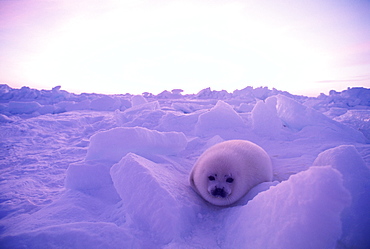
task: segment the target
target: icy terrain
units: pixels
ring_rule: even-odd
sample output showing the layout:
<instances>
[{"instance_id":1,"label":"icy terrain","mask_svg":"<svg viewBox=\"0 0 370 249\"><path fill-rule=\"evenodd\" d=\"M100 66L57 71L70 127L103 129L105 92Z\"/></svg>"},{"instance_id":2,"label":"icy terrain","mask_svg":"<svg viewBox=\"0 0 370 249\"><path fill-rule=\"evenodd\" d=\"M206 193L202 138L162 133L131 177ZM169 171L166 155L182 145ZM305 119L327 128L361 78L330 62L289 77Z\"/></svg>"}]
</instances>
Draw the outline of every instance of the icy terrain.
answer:
<instances>
[{"instance_id":1,"label":"icy terrain","mask_svg":"<svg viewBox=\"0 0 370 249\"><path fill-rule=\"evenodd\" d=\"M166 91L158 95L145 93L141 96L125 95L73 94L56 87L52 90L16 89L0 85L0 153L1 165L0 200L0 248L237 248L280 248L284 249L309 248L370 248L370 89L354 88L339 92L331 91L329 95L322 94L316 98L293 95L273 89L248 87L231 93L206 89L194 95L183 95L181 90ZM189 186L188 175L195 161L204 150L217 143L231 139L247 139L259 145L267 151L273 162L274 181L256 186L236 205L224 208L212 206L199 197Z\"/></svg>"}]
</instances>

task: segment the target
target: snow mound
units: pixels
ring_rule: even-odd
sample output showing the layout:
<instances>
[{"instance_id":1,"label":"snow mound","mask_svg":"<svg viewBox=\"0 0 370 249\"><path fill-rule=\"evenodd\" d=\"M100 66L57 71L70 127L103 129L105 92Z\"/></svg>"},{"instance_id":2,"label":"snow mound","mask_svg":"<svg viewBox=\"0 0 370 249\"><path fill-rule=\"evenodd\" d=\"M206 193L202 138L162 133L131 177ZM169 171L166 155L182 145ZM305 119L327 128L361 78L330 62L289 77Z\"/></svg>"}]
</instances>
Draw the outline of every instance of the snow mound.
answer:
<instances>
[{"instance_id":1,"label":"snow mound","mask_svg":"<svg viewBox=\"0 0 370 249\"><path fill-rule=\"evenodd\" d=\"M230 217L225 220L225 229L226 237L222 244L224 248L272 248L276 249L317 248L334 248L342 232L340 216L341 212L350 202L350 196L347 190L343 186L341 173L329 166L325 167L312 167L306 171L297 174L292 176L287 180L270 189L259 194L245 206L234 208L233 213L229 213Z\"/></svg>"},{"instance_id":2,"label":"snow mound","mask_svg":"<svg viewBox=\"0 0 370 249\"><path fill-rule=\"evenodd\" d=\"M342 216L343 226L343 236L340 242L347 248L366 248L370 243L370 218L369 214L370 206L370 171L359 154L354 146L350 145L343 145L320 153L313 165L331 165L343 174L344 185L350 192L352 196L352 201L351 206L344 211Z\"/></svg>"},{"instance_id":3,"label":"snow mound","mask_svg":"<svg viewBox=\"0 0 370 249\"><path fill-rule=\"evenodd\" d=\"M110 130L97 133L92 136L90 140L90 144L86 156L86 160L105 160L113 162L117 162L129 152L132 152L141 155L163 154L168 155L176 154L185 148L187 144L187 140L184 134L179 132L160 132L140 127L118 127Z\"/></svg>"}]
</instances>

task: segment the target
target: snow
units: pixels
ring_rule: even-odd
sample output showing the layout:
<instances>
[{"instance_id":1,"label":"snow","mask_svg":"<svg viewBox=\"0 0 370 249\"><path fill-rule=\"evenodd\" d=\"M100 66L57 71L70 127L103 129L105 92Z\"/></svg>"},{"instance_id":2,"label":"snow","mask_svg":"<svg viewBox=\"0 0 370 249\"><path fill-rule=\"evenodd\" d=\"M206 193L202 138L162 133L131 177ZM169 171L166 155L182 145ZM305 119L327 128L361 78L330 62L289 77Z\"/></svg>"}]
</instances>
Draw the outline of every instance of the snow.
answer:
<instances>
[{"instance_id":1,"label":"snow","mask_svg":"<svg viewBox=\"0 0 370 249\"><path fill-rule=\"evenodd\" d=\"M132 96L131 100L132 106L136 106L144 104L148 102L142 95L136 95Z\"/></svg>"},{"instance_id":2,"label":"snow","mask_svg":"<svg viewBox=\"0 0 370 249\"><path fill-rule=\"evenodd\" d=\"M350 196L347 190L343 186L341 174L329 166L325 167L312 167L308 170L304 171L292 176L289 180L281 183L267 191L261 193L246 205L241 207L236 208L225 222L226 238L224 242L226 248L239 248L241 244L246 248L334 248L337 240L341 237L341 227L340 214L344 207L348 206L350 201Z\"/></svg>"},{"instance_id":3,"label":"snow","mask_svg":"<svg viewBox=\"0 0 370 249\"><path fill-rule=\"evenodd\" d=\"M221 100L219 100L213 108L206 112L199 115L197 122L195 125L195 134L200 137L208 136L212 136L220 134L220 136L226 139L231 139L235 137L240 133L242 133L245 126L243 119L237 114L233 107Z\"/></svg>"},{"instance_id":4,"label":"snow","mask_svg":"<svg viewBox=\"0 0 370 249\"><path fill-rule=\"evenodd\" d=\"M183 150L184 150L187 144L187 140L184 134L179 132L160 132L139 127L118 127L109 130L94 134L90 139L90 144L87 151L86 160L103 160L117 162L130 151L138 154L149 155L154 154L174 155Z\"/></svg>"},{"instance_id":5,"label":"snow","mask_svg":"<svg viewBox=\"0 0 370 249\"><path fill-rule=\"evenodd\" d=\"M370 245L370 240L369 236L362 236L362 234L370 234L370 218L369 214L370 206L370 171L356 149L353 145L344 145L331 149L321 152L314 162L314 165L330 165L341 172L343 176L343 185L350 191L352 198L352 205L345 210L342 216L343 226L343 233L342 240L344 244L349 244L356 248L361 248L362 245Z\"/></svg>"},{"instance_id":6,"label":"snow","mask_svg":"<svg viewBox=\"0 0 370 249\"><path fill-rule=\"evenodd\" d=\"M41 106L40 104L34 101L28 102L18 102L10 101L8 105L9 111L12 114L29 114L34 112L38 110Z\"/></svg>"},{"instance_id":7,"label":"snow","mask_svg":"<svg viewBox=\"0 0 370 249\"><path fill-rule=\"evenodd\" d=\"M91 101L90 106L90 107L92 110L101 111L113 111L120 108L121 104L119 100L120 99L115 99L111 97L107 96L103 96L103 97L98 98Z\"/></svg>"},{"instance_id":8,"label":"snow","mask_svg":"<svg viewBox=\"0 0 370 249\"><path fill-rule=\"evenodd\" d=\"M186 189L186 185L177 183L175 174L171 170L130 152L118 163L113 166L110 171L115 188L121 198L126 211L129 216L133 226L138 229L146 231L152 235L156 241L162 244L168 244L174 239L184 234L191 226L191 220L195 221L195 208L189 204L192 202L185 196L191 196ZM134 198L138 193L141 198Z\"/></svg>"},{"instance_id":9,"label":"snow","mask_svg":"<svg viewBox=\"0 0 370 249\"><path fill-rule=\"evenodd\" d=\"M276 138L280 133L283 126L282 121L277 114L276 105L277 101L276 97L270 97L265 101L259 100L254 107L251 112L252 124L253 130L258 134L263 136L267 136L272 138Z\"/></svg>"},{"instance_id":10,"label":"snow","mask_svg":"<svg viewBox=\"0 0 370 249\"><path fill-rule=\"evenodd\" d=\"M121 94L111 95L69 93L56 86L51 90L39 90L27 88L15 89L0 84L0 173L0 248L289 248L369 248L370 218L370 125L370 89L353 88L340 92L331 91L329 95L322 94L316 98L297 96L274 89L249 87L229 93L225 91L214 91L208 88L194 95L182 95L182 89L165 91L158 95L147 93L140 95ZM193 165L202 152L213 145L229 139L247 139L267 150L272 160L274 179L256 186L235 206L220 208L207 203L192 190L188 182L188 175Z\"/></svg>"}]
</instances>

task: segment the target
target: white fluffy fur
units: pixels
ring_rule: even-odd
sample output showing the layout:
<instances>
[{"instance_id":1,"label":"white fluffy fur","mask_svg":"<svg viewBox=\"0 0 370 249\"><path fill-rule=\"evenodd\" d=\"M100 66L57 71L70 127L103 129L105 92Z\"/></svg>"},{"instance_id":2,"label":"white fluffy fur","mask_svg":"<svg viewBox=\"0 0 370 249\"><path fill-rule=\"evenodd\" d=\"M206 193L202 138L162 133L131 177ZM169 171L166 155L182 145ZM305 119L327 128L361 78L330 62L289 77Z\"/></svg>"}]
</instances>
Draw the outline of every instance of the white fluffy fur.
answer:
<instances>
[{"instance_id":1,"label":"white fluffy fur","mask_svg":"<svg viewBox=\"0 0 370 249\"><path fill-rule=\"evenodd\" d=\"M208 202L218 206L225 206L233 204L245 195L253 187L260 183L272 180L272 169L270 157L262 148L252 142L241 140L231 140L225 142L219 143L208 149L201 155L193 167L189 179L191 185L196 192ZM210 194L215 188L222 189L223 197ZM213 176L210 181L209 176Z\"/></svg>"}]
</instances>

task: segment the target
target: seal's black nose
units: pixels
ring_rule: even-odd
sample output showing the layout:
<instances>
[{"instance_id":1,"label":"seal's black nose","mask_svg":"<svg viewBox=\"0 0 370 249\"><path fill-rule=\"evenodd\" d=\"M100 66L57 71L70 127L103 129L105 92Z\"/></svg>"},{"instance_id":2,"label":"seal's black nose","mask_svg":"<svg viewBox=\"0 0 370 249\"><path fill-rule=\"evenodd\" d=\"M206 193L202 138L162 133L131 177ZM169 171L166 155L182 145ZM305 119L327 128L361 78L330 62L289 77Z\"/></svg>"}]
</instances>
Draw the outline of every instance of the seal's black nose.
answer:
<instances>
[{"instance_id":1,"label":"seal's black nose","mask_svg":"<svg viewBox=\"0 0 370 249\"><path fill-rule=\"evenodd\" d=\"M220 197L224 198L228 195L227 194L223 188L216 188L212 190L211 193L212 195L216 197Z\"/></svg>"}]
</instances>

